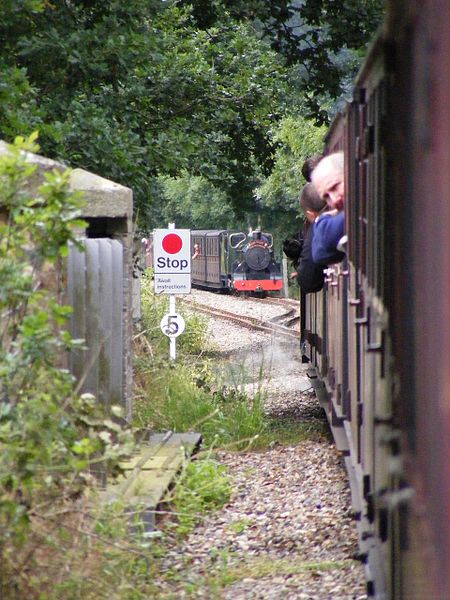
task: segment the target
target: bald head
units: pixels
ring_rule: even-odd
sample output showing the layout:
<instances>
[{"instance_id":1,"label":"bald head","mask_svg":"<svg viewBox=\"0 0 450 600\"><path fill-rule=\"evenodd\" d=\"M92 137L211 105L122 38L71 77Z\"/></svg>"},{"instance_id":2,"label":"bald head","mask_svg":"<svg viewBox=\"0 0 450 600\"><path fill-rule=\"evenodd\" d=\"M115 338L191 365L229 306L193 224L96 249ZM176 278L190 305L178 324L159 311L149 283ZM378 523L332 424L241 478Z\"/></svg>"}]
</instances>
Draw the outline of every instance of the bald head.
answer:
<instances>
[{"instance_id":1,"label":"bald head","mask_svg":"<svg viewBox=\"0 0 450 600\"><path fill-rule=\"evenodd\" d=\"M341 211L344 207L345 194L344 189L344 156L342 152L338 152L326 156L320 161L312 173L312 182L318 193L321 198L326 201L329 207Z\"/></svg>"}]
</instances>

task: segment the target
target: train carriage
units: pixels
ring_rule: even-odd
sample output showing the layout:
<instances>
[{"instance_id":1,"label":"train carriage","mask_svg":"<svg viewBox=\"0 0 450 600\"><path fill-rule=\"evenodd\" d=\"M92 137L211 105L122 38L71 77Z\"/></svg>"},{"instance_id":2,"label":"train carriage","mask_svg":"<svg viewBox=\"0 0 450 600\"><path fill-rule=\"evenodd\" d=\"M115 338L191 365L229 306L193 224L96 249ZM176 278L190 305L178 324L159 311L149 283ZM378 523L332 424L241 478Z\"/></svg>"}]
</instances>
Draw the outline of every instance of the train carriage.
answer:
<instances>
[{"instance_id":1,"label":"train carriage","mask_svg":"<svg viewBox=\"0 0 450 600\"><path fill-rule=\"evenodd\" d=\"M228 232L225 230L199 230L191 232L191 247L194 248L194 258L191 263L192 281L193 284L202 285L219 290L225 290L229 287L228 274Z\"/></svg>"},{"instance_id":2,"label":"train carriage","mask_svg":"<svg viewBox=\"0 0 450 600\"><path fill-rule=\"evenodd\" d=\"M335 121L326 140L326 152L345 151L346 224L348 242L346 262L329 267L323 293L307 295L305 336L318 398L326 410L337 444L343 450L349 474L360 539L361 557L366 565L369 597L381 600L448 600L450 596L450 234L450 159L449 155L450 123L450 5L446 0L400 1L387 2L387 20L357 79L353 99Z\"/></svg>"},{"instance_id":3,"label":"train carriage","mask_svg":"<svg viewBox=\"0 0 450 600\"><path fill-rule=\"evenodd\" d=\"M225 230L196 230L191 232L192 246L194 250L194 258L192 262L192 283L197 286L216 290L229 291L240 293L253 293L264 295L270 292L276 292L281 290L283 286L281 266L274 256L272 234L255 230L249 234Z\"/></svg>"}]
</instances>

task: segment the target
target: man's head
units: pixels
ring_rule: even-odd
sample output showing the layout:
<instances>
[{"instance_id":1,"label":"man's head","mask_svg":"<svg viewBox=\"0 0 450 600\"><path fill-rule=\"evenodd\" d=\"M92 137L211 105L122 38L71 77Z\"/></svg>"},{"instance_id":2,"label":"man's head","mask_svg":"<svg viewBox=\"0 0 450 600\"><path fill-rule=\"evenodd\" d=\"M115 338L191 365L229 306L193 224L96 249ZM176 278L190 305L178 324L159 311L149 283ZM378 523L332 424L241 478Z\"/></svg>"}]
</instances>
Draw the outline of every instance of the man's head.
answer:
<instances>
[{"instance_id":1,"label":"man's head","mask_svg":"<svg viewBox=\"0 0 450 600\"><path fill-rule=\"evenodd\" d=\"M343 210L345 198L344 181L344 156L342 152L338 152L326 156L320 161L312 173L312 182L320 197L327 202L328 206L339 211Z\"/></svg>"},{"instance_id":2,"label":"man's head","mask_svg":"<svg viewBox=\"0 0 450 600\"><path fill-rule=\"evenodd\" d=\"M303 164L301 170L301 172L306 181L309 182L311 181L311 176L312 172L317 165L324 156L320 154L316 154L307 158Z\"/></svg>"},{"instance_id":3,"label":"man's head","mask_svg":"<svg viewBox=\"0 0 450 600\"><path fill-rule=\"evenodd\" d=\"M300 205L306 217L309 222L313 222L317 216L326 206L326 201L321 198L312 183L307 183L302 190L300 197Z\"/></svg>"}]
</instances>

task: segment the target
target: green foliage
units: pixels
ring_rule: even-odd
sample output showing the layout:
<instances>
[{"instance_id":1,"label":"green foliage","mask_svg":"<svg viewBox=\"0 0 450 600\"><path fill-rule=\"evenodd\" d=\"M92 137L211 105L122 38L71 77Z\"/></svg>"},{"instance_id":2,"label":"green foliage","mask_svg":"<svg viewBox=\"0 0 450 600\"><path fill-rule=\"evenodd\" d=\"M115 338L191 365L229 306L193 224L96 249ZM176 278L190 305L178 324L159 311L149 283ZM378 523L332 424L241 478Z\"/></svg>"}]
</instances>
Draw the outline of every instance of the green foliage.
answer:
<instances>
[{"instance_id":1,"label":"green foliage","mask_svg":"<svg viewBox=\"0 0 450 600\"><path fill-rule=\"evenodd\" d=\"M337 99L345 89L343 83L349 73L356 74L354 58L359 55L359 65L367 45L382 20L386 0L347 0L341 3L334 0L305 0L298 2L283 0L268 2L261 0L233 0L225 2L218 0L181 0L182 4L192 5L194 16L200 28L208 29L222 21L225 12L238 22L242 21L252 23L262 36L270 42L271 46L284 60L287 66L297 65L295 86L298 94L302 97L307 116L314 119L320 124L328 122L328 113L323 106L323 98Z\"/></svg>"},{"instance_id":2,"label":"green foliage","mask_svg":"<svg viewBox=\"0 0 450 600\"><path fill-rule=\"evenodd\" d=\"M160 179L166 200L163 209L163 217L165 222L174 222L179 227L185 227L193 229L211 228L225 229L232 226L234 219L233 209L228 200L226 193L213 185L203 176L190 176L186 173L185 175L177 178L170 178L166 177Z\"/></svg>"},{"instance_id":3,"label":"green foliage","mask_svg":"<svg viewBox=\"0 0 450 600\"><path fill-rule=\"evenodd\" d=\"M303 217L298 201L300 192L305 183L301 170L305 159L323 150L323 140L326 130L324 126L318 126L312 121L300 115L284 117L273 133L273 138L277 148L274 158L274 167L270 175L263 180L257 192L260 198L264 226L274 234L274 238L280 257L282 240L298 231L302 226Z\"/></svg>"},{"instance_id":4,"label":"green foliage","mask_svg":"<svg viewBox=\"0 0 450 600\"><path fill-rule=\"evenodd\" d=\"M125 4L117 0L104 5L88 3L45 3L41 12L14 10L8 13L7 27L0 18L0 40L4 41L0 56L7 67L22 69L39 98L39 108L43 123L41 139L46 155L61 157L73 166L81 166L133 188L141 218L152 218L151 205L160 201L151 180L158 174L177 175L188 169L192 175L205 177L221 190L238 211L253 204L252 192L258 170L270 162L271 145L265 131L278 111L284 85L284 76L274 53L245 23L237 24L226 16L220 27L204 32L197 30L188 9L181 10L175 3L131 0ZM1 134L8 138L14 133L10 117L6 127L0 120ZM21 12L26 29L18 19Z\"/></svg>"},{"instance_id":5,"label":"green foliage","mask_svg":"<svg viewBox=\"0 0 450 600\"><path fill-rule=\"evenodd\" d=\"M254 190L272 171L276 147L284 142L272 139L270 133L282 117L299 112L324 123L336 108L335 99L341 97L359 66L366 46L382 17L383 0L337 2L321 0L263 2L259 0L224 2L220 0L146 0L95 2L81 1L5 0L0 7L0 136L8 141L39 128L43 152L76 167L81 167L133 188L139 223L145 230L162 224L169 210L191 225L208 228L214 226L208 220L240 222L258 209ZM263 216L267 221L279 219L264 205ZM175 206L186 191L188 199L186 209Z\"/></svg>"},{"instance_id":6,"label":"green foliage","mask_svg":"<svg viewBox=\"0 0 450 600\"><path fill-rule=\"evenodd\" d=\"M261 448L260 438L267 428L267 419L264 409L264 399L262 393L257 393L250 397L236 388L230 388L226 387L213 395L213 402L218 411L216 422L211 425L216 436L217 443L228 448L242 450L250 448Z\"/></svg>"},{"instance_id":7,"label":"green foliage","mask_svg":"<svg viewBox=\"0 0 450 600\"><path fill-rule=\"evenodd\" d=\"M37 105L36 95L36 89L30 85L25 69L3 64L0 57L0 131L5 139L12 140L19 133L26 135L30 134L40 126L42 125L42 115Z\"/></svg>"},{"instance_id":8,"label":"green foliage","mask_svg":"<svg viewBox=\"0 0 450 600\"><path fill-rule=\"evenodd\" d=\"M175 487L173 495L170 499L171 505L177 513L177 533L184 536L191 531L195 524L199 522L210 511L220 508L230 500L232 490L225 466L210 458L205 458L188 463Z\"/></svg>"},{"instance_id":9,"label":"green foliage","mask_svg":"<svg viewBox=\"0 0 450 600\"><path fill-rule=\"evenodd\" d=\"M259 190L263 205L270 207L298 212L298 200L301 189L306 182L301 173L302 165L307 158L322 151L323 147L323 139L327 129L323 126L319 127L309 120L300 117L285 117L274 134L274 140L278 145L275 160L274 169Z\"/></svg>"},{"instance_id":10,"label":"green foliage","mask_svg":"<svg viewBox=\"0 0 450 600\"><path fill-rule=\"evenodd\" d=\"M210 368L205 364L200 372L198 364L178 365L176 370L141 362L139 365L140 373L139 377L153 382L151 389L141 389L136 401L136 417L138 425L148 427L158 431L199 431L202 435L205 446L227 447L234 449L245 449L251 447L260 447L259 436L266 431L267 421L264 412L262 399L260 395L250 398L233 388L226 388L214 394L204 383L214 381Z\"/></svg>"},{"instance_id":11,"label":"green foliage","mask_svg":"<svg viewBox=\"0 0 450 600\"><path fill-rule=\"evenodd\" d=\"M69 172L46 173L42 182L38 184L35 164L25 162L24 151L37 152L36 134L26 140L19 137L6 155L0 157L0 275L2 282L0 293L0 524L2 531L0 581L0 589L12 590L16 585L20 590L26 572L25 567L16 564L16 552L31 533L33 519L42 517L48 507L77 498L92 481L90 466L100 464L105 473L118 471L118 461L128 449L123 443L131 443L129 434L99 412L94 398L87 394L80 397L76 394L72 377L65 367L68 350L78 343L71 338L65 327L71 309L58 301L63 259L67 254L69 242L77 244L76 231L82 223L78 218L82 201L81 197L68 191ZM31 562L38 545L32 544L29 556Z\"/></svg>"},{"instance_id":12,"label":"green foliage","mask_svg":"<svg viewBox=\"0 0 450 600\"><path fill-rule=\"evenodd\" d=\"M237 534L240 534L247 530L250 526L254 524L253 520L249 518L244 518L237 521L232 522L229 527L230 530Z\"/></svg>"}]
</instances>

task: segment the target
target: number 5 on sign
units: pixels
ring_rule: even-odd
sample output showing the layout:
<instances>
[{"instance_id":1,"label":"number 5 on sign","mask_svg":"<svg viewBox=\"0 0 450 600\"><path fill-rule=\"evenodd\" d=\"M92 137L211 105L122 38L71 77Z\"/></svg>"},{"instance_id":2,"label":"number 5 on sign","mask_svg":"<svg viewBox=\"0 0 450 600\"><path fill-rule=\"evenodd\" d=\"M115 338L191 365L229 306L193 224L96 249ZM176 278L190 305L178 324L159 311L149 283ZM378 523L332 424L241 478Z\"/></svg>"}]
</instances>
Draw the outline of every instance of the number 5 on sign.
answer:
<instances>
[{"instance_id":1,"label":"number 5 on sign","mask_svg":"<svg viewBox=\"0 0 450 600\"><path fill-rule=\"evenodd\" d=\"M171 337L177 337L184 332L185 328L185 322L183 318L180 314L165 314L160 323L160 327L162 331L166 336Z\"/></svg>"}]
</instances>

